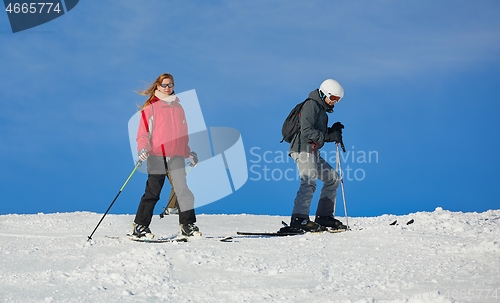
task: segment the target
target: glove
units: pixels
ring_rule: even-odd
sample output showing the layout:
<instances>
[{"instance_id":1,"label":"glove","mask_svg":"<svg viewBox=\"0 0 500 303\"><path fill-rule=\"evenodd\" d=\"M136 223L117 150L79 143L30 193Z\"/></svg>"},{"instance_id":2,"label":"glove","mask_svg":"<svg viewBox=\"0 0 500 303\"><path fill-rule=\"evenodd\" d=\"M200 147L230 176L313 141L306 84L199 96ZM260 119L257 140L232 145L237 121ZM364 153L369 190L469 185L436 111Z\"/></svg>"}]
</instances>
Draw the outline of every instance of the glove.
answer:
<instances>
[{"instance_id":1,"label":"glove","mask_svg":"<svg viewBox=\"0 0 500 303\"><path fill-rule=\"evenodd\" d=\"M193 151L191 153L190 151L190 156L186 159L189 161L189 165L194 168L195 167L197 166L198 162L198 158L197 154Z\"/></svg>"},{"instance_id":2,"label":"glove","mask_svg":"<svg viewBox=\"0 0 500 303\"><path fill-rule=\"evenodd\" d=\"M328 129L328 133L332 133L336 131L339 131L341 134L342 132L343 127L344 129L344 125L340 122L336 122L329 128Z\"/></svg>"},{"instance_id":3,"label":"glove","mask_svg":"<svg viewBox=\"0 0 500 303\"><path fill-rule=\"evenodd\" d=\"M141 162L142 162L146 161L149 156L148 152L144 149L141 149L138 153L138 157Z\"/></svg>"},{"instance_id":4,"label":"glove","mask_svg":"<svg viewBox=\"0 0 500 303\"><path fill-rule=\"evenodd\" d=\"M342 143L342 135L341 131L336 130L336 131L331 132L327 132L325 135L325 139L323 140L326 142L333 142Z\"/></svg>"}]
</instances>

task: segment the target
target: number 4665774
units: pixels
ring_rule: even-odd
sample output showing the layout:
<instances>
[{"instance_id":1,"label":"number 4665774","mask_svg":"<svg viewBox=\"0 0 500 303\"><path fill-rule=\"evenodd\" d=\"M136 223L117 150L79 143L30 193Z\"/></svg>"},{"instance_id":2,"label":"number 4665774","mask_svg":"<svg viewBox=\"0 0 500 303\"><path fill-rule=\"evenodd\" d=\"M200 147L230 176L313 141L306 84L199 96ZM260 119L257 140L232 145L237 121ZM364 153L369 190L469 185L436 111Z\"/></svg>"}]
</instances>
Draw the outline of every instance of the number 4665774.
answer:
<instances>
[{"instance_id":1,"label":"number 4665774","mask_svg":"<svg viewBox=\"0 0 500 303\"><path fill-rule=\"evenodd\" d=\"M59 14L61 11L60 4L58 3L44 3L9 3L6 8L6 12L10 14L14 13L15 14L21 14L19 13L25 14L32 13L30 14L41 13L49 13L51 12Z\"/></svg>"}]
</instances>

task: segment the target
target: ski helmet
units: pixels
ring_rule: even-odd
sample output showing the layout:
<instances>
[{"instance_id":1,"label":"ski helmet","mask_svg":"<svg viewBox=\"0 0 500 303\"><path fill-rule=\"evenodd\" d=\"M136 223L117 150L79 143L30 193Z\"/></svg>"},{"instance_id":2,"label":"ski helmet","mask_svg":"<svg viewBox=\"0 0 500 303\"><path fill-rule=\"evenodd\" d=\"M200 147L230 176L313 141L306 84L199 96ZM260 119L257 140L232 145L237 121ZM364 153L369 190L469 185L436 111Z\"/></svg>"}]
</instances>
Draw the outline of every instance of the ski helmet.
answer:
<instances>
[{"instance_id":1,"label":"ski helmet","mask_svg":"<svg viewBox=\"0 0 500 303\"><path fill-rule=\"evenodd\" d=\"M342 85L337 81L332 79L328 79L324 81L323 81L319 89L326 97L330 98L330 96L333 96L338 97L338 102L342 99L344 95L344 91Z\"/></svg>"}]
</instances>

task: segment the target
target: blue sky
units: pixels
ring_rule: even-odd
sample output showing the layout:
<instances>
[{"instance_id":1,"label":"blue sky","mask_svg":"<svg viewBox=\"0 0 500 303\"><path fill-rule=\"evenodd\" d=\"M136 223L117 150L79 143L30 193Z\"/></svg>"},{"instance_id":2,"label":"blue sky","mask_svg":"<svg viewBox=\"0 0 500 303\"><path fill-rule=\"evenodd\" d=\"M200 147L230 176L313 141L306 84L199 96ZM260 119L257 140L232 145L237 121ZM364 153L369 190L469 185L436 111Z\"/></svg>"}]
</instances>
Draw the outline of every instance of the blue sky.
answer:
<instances>
[{"instance_id":1,"label":"blue sky","mask_svg":"<svg viewBox=\"0 0 500 303\"><path fill-rule=\"evenodd\" d=\"M498 208L499 156L498 130L500 70L500 4L496 1L331 1L146 1L82 1L70 12L46 24L13 35L6 13L0 15L0 101L0 151L3 161L0 183L0 214L81 211L104 212L133 168L127 124L144 98L134 93L153 81L160 73L169 72L175 76L177 93L195 89L207 125L229 127L240 130L246 153L249 179L243 187L231 195L198 209L198 213L241 213L290 215L299 181L277 177L295 165L284 157L289 146L280 143L282 122L292 107L301 101L326 78L334 78L344 85L345 97L329 116L331 122L340 121L345 125L344 140L347 150L342 167L352 173L345 183L347 208L350 216L370 216L434 210L437 206L456 211L482 211ZM134 213L144 189L146 174L135 174L110 213ZM336 146L327 144L322 150L330 157ZM155 211L159 213L165 201L160 201ZM344 215L340 203L336 215Z\"/></svg>"}]
</instances>

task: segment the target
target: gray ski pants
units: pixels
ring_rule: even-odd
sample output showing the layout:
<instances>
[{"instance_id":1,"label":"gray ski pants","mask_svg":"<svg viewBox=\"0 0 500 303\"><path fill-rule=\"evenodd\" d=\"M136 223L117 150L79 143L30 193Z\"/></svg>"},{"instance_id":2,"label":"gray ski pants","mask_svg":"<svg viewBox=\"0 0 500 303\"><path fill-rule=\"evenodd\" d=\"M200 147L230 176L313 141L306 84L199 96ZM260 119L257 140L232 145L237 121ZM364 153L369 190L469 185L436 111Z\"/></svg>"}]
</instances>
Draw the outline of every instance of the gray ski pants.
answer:
<instances>
[{"instance_id":1,"label":"gray ski pants","mask_svg":"<svg viewBox=\"0 0 500 303\"><path fill-rule=\"evenodd\" d=\"M292 217L309 217L310 211L310 207L313 196L316 189L316 183L317 179L321 180L323 183L316 213L317 216L329 216L333 215L334 206L337 188L339 187L340 179L334 168L325 160L321 157L318 150L313 153L303 152L292 152L290 155L297 165L300 177L300 186L295 199L292 213Z\"/></svg>"}]
</instances>

